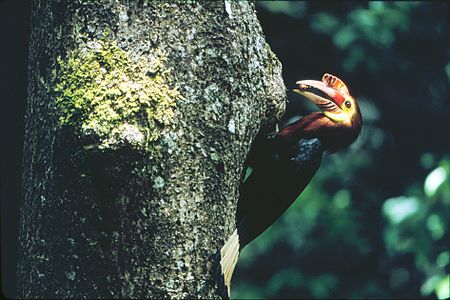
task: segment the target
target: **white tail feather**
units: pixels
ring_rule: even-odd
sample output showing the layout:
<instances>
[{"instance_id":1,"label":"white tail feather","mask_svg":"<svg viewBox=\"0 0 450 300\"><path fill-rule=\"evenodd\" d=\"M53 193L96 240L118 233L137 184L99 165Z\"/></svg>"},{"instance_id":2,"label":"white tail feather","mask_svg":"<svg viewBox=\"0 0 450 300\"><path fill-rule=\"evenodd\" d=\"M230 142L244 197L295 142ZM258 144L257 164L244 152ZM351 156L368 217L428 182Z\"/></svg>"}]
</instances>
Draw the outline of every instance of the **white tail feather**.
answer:
<instances>
[{"instance_id":1,"label":"white tail feather","mask_svg":"<svg viewBox=\"0 0 450 300\"><path fill-rule=\"evenodd\" d=\"M220 265L221 267L221 272L224 278L224 281L227 288L228 296L230 296L231 278L237 262L239 254L239 237L236 230L235 230L220 251L221 257Z\"/></svg>"}]
</instances>

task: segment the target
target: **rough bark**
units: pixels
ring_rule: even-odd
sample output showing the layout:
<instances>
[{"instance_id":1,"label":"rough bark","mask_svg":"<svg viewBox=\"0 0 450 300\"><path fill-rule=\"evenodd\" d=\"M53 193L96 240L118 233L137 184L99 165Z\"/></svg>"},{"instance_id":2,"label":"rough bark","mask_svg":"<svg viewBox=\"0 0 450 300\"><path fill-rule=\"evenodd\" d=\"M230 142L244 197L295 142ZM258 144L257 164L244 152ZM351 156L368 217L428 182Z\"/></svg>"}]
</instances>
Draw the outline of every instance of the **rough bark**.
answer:
<instances>
[{"instance_id":1,"label":"rough bark","mask_svg":"<svg viewBox=\"0 0 450 300\"><path fill-rule=\"evenodd\" d=\"M218 298L213 278L213 256L234 228L234 215L243 165L250 146L257 133L269 129L284 110L285 95L280 64L265 42L253 4L248 2L146 1L36 1L32 5L32 20L29 53L29 78L24 157L24 200L21 213L20 256L18 268L19 293L22 297L57 298L135 297L141 298Z\"/></svg>"}]
</instances>

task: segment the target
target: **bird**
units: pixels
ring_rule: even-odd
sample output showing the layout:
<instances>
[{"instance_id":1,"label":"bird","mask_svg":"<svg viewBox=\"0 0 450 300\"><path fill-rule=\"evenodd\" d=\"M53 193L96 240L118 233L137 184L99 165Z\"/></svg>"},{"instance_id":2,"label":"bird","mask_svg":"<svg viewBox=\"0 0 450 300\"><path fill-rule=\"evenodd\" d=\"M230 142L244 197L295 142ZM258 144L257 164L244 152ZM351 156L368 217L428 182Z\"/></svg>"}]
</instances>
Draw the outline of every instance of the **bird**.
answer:
<instances>
[{"instance_id":1,"label":"bird","mask_svg":"<svg viewBox=\"0 0 450 300\"><path fill-rule=\"evenodd\" d=\"M309 183L319 168L324 152L333 153L349 146L355 141L360 133L362 125L362 117L357 101L351 96L347 87L341 79L326 72L320 81L314 80L303 80L295 82L297 86L293 91L303 96L314 103L322 111L310 113L269 136L265 135L255 139L247 159L247 164L252 168L252 172L240 185L236 216L236 229L216 254L216 280L221 298L228 299L230 295L231 279L241 250L274 223L298 197Z\"/></svg>"}]
</instances>

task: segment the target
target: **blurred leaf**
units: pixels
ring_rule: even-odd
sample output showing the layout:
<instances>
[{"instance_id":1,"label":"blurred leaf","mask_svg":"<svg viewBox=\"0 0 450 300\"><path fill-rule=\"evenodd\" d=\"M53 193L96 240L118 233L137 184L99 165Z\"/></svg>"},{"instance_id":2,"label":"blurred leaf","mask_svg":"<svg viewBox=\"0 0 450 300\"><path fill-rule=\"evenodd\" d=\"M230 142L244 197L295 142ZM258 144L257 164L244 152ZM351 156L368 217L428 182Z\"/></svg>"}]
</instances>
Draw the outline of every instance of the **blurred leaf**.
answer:
<instances>
[{"instance_id":1,"label":"blurred leaf","mask_svg":"<svg viewBox=\"0 0 450 300\"><path fill-rule=\"evenodd\" d=\"M450 252L448 251L444 251L437 256L436 261L436 266L440 268L444 268L449 264L450 258Z\"/></svg>"},{"instance_id":2,"label":"blurred leaf","mask_svg":"<svg viewBox=\"0 0 450 300\"><path fill-rule=\"evenodd\" d=\"M344 209L348 207L351 201L351 193L347 190L339 190L334 196L334 197L333 201L335 206L339 209Z\"/></svg>"},{"instance_id":3,"label":"blurred leaf","mask_svg":"<svg viewBox=\"0 0 450 300\"><path fill-rule=\"evenodd\" d=\"M429 278L428 278L426 282L422 285L421 289L422 295L427 296L433 293L433 291L436 295L438 299L447 299L449 298L449 294L450 284L449 286L450 276L448 275L435 275Z\"/></svg>"},{"instance_id":4,"label":"blurred leaf","mask_svg":"<svg viewBox=\"0 0 450 300\"><path fill-rule=\"evenodd\" d=\"M311 282L311 284L310 289L311 287L313 297L316 298L321 299L329 297L331 294L331 292L336 285L337 283L337 278L334 276L330 274L325 274L314 278Z\"/></svg>"},{"instance_id":5,"label":"blurred leaf","mask_svg":"<svg viewBox=\"0 0 450 300\"><path fill-rule=\"evenodd\" d=\"M355 30L352 26L347 25L339 29L337 33L333 36L333 41L336 46L341 49L344 49L349 47L353 41L357 38Z\"/></svg>"},{"instance_id":6,"label":"blurred leaf","mask_svg":"<svg viewBox=\"0 0 450 300\"><path fill-rule=\"evenodd\" d=\"M368 4L370 10L377 11L378 11L382 12L385 8L385 3L382 1L370 1Z\"/></svg>"},{"instance_id":7,"label":"blurred leaf","mask_svg":"<svg viewBox=\"0 0 450 300\"><path fill-rule=\"evenodd\" d=\"M286 269L282 271L275 274L270 280L267 286L267 288L269 295L275 295L281 290L284 288L292 287L296 287L301 282L302 278L300 274L297 270L293 269Z\"/></svg>"},{"instance_id":8,"label":"blurred leaf","mask_svg":"<svg viewBox=\"0 0 450 300\"><path fill-rule=\"evenodd\" d=\"M429 153L423 153L420 159L421 160L421 164L424 168L429 169L433 167L436 163L433 154Z\"/></svg>"},{"instance_id":9,"label":"blurred leaf","mask_svg":"<svg viewBox=\"0 0 450 300\"><path fill-rule=\"evenodd\" d=\"M437 283L435 288L435 292L439 300L440 299L447 299L449 298L450 282L450 276L448 275L446 276L445 276Z\"/></svg>"},{"instance_id":10,"label":"blurred leaf","mask_svg":"<svg viewBox=\"0 0 450 300\"><path fill-rule=\"evenodd\" d=\"M258 4L259 5L270 11L274 13L282 13L290 16L296 18L300 18L305 13L307 6L305 5L307 4L302 1L259 1Z\"/></svg>"},{"instance_id":11,"label":"blurred leaf","mask_svg":"<svg viewBox=\"0 0 450 300\"><path fill-rule=\"evenodd\" d=\"M439 216L435 214L433 214L428 217L427 222L427 227L430 231L434 240L438 240L438 239L442 238L445 232L444 225L441 220Z\"/></svg>"},{"instance_id":12,"label":"blurred leaf","mask_svg":"<svg viewBox=\"0 0 450 300\"><path fill-rule=\"evenodd\" d=\"M243 181L247 180L248 177L252 174L253 170L253 169L252 167L248 167L246 170L246 173L245 173Z\"/></svg>"},{"instance_id":13,"label":"blurred leaf","mask_svg":"<svg viewBox=\"0 0 450 300\"><path fill-rule=\"evenodd\" d=\"M320 12L316 14L312 18L311 22L311 26L315 31L327 33L334 32L340 27L339 21L336 17L331 14Z\"/></svg>"},{"instance_id":14,"label":"blurred leaf","mask_svg":"<svg viewBox=\"0 0 450 300\"><path fill-rule=\"evenodd\" d=\"M421 288L421 292L423 296L427 296L433 293L435 289L438 285L442 278L442 276L438 275L434 275L426 280L424 284L423 284Z\"/></svg>"},{"instance_id":15,"label":"blurred leaf","mask_svg":"<svg viewBox=\"0 0 450 300\"><path fill-rule=\"evenodd\" d=\"M396 224L400 223L409 217L415 214L419 211L420 205L418 198L401 196L400 197L392 198L386 200L383 205L383 212L388 218L391 223Z\"/></svg>"},{"instance_id":16,"label":"blurred leaf","mask_svg":"<svg viewBox=\"0 0 450 300\"><path fill-rule=\"evenodd\" d=\"M425 194L430 197L431 197L435 194L437 190L447 179L448 175L446 171L443 167L439 167L435 169L427 176L427 177L425 181L424 188Z\"/></svg>"}]
</instances>

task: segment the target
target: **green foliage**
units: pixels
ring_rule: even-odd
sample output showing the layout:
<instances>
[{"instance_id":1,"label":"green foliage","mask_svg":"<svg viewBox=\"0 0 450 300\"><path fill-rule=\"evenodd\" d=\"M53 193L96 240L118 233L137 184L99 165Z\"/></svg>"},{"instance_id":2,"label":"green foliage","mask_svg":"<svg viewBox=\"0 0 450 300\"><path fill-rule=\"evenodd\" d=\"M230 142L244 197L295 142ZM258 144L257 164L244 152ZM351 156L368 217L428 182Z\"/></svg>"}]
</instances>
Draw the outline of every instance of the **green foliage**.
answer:
<instances>
[{"instance_id":1,"label":"green foliage","mask_svg":"<svg viewBox=\"0 0 450 300\"><path fill-rule=\"evenodd\" d=\"M86 40L76 49L69 52L66 59L58 58L60 69L55 90L56 94L56 105L60 113L59 121L62 126L72 126L79 129L86 135L93 135L100 140L100 148L109 146L121 138L137 145L145 145L145 141L155 141L160 135L160 128L169 125L174 115L174 109L176 102L181 96L178 91L168 86L169 70L164 69L164 56L160 54L156 59L149 61L144 58L132 59L129 54L117 46L115 42L106 37L100 40Z\"/></svg>"},{"instance_id":2,"label":"green foliage","mask_svg":"<svg viewBox=\"0 0 450 300\"><path fill-rule=\"evenodd\" d=\"M383 234L387 252L392 257L410 253L414 256L415 267L426 275L426 280L420 288L422 296L434 296L440 299L447 299L449 289L448 272L450 252L444 238L448 233L448 225L450 221L448 209L450 202L450 159L441 160L439 165L429 173L423 184L423 189L417 188L412 188L407 197L403 196L389 199L384 202L383 213L388 222Z\"/></svg>"},{"instance_id":3,"label":"green foliage","mask_svg":"<svg viewBox=\"0 0 450 300\"><path fill-rule=\"evenodd\" d=\"M325 155L320 169L304 192L282 217L263 234L243 250L232 283L232 297L239 298L441 298L448 298L449 284L449 208L450 201L449 114L447 85L449 80L447 6L441 3L399 2L283 2L259 2L260 19L270 45L282 62L285 82L289 84L301 79L316 79L327 71L342 77L361 106L364 122L361 136L350 148L332 155ZM301 98L290 100L290 110L306 111Z\"/></svg>"}]
</instances>

